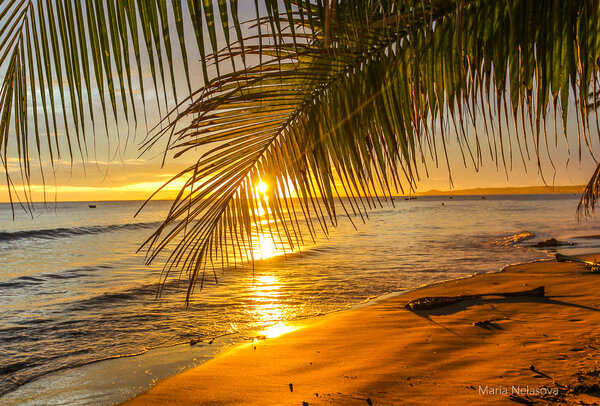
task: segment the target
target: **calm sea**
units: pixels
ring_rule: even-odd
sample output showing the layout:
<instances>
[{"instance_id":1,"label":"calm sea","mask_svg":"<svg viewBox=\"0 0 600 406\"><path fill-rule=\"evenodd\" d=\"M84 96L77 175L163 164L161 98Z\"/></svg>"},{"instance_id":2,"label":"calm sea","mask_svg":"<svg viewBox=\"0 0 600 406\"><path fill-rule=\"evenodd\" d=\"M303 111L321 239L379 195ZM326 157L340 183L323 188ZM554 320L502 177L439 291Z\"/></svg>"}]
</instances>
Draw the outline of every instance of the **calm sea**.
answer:
<instances>
[{"instance_id":1,"label":"calm sea","mask_svg":"<svg viewBox=\"0 0 600 406\"><path fill-rule=\"evenodd\" d=\"M330 236L302 249L302 255L276 256L247 267L217 273L219 284L209 283L202 291L197 290L189 309L184 306L185 287L171 284L160 299L154 298L161 271L160 264L145 267L143 254L135 254L138 247L160 221L170 203L153 201L137 218L132 217L142 202L99 202L92 210L87 203L61 203L38 207L32 217L18 210L13 222L10 205L0 205L0 404L113 404L149 387L155 380L202 362L225 347L280 328L282 323L344 309L390 292L400 292L433 282L498 270L509 264L549 258L554 251L533 248L534 243L550 237L576 244L559 248L564 253L600 252L600 240L580 237L600 234L600 222L591 219L578 224L575 215L578 195L523 195L509 196L420 197L415 200L396 199L394 208L390 205L372 211L366 224L355 218L356 229L344 218Z\"/></svg>"}]
</instances>

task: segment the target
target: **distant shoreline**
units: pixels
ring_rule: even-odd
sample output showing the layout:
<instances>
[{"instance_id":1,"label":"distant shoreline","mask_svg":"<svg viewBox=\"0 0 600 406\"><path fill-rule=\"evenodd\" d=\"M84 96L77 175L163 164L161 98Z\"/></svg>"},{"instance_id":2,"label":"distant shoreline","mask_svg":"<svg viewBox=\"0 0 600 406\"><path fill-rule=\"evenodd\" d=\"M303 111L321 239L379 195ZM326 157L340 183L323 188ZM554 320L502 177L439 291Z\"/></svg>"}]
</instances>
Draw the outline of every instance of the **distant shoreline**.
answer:
<instances>
[{"instance_id":1,"label":"distant shoreline","mask_svg":"<svg viewBox=\"0 0 600 406\"><path fill-rule=\"evenodd\" d=\"M512 195L535 194L581 194L586 186L584 185L577 185L573 186L556 186L552 187L546 186L507 187L487 188L477 188L443 191L433 189L425 192L418 192L413 195L416 196L449 196L472 195Z\"/></svg>"},{"instance_id":2,"label":"distant shoreline","mask_svg":"<svg viewBox=\"0 0 600 406\"><path fill-rule=\"evenodd\" d=\"M463 196L498 195L516 195L539 194L581 194L586 185L576 185L574 186L557 186L553 187L543 186L515 187L481 188L476 188L455 190L443 191L434 189L423 192L414 192L411 196ZM105 200L99 200L90 199L86 200L64 200L55 201L51 200L45 201L35 201L34 204L43 204L45 203L49 205L57 203L77 203L120 202L144 202L147 200L141 199ZM152 199L152 201L174 201L170 199ZM403 198L410 195L394 195L393 197ZM9 204L11 201L0 201L0 204ZM17 201L12 203L16 206L20 205ZM386 197L382 193L379 197Z\"/></svg>"}]
</instances>

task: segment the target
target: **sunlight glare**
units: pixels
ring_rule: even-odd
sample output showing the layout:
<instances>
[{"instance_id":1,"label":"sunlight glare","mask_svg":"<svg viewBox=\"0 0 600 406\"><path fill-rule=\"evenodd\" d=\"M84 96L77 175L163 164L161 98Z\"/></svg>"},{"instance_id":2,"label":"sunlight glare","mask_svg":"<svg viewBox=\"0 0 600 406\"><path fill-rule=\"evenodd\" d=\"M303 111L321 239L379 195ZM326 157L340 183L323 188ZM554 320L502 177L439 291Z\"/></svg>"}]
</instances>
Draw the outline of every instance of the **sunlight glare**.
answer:
<instances>
[{"instance_id":1,"label":"sunlight glare","mask_svg":"<svg viewBox=\"0 0 600 406\"><path fill-rule=\"evenodd\" d=\"M277 323L268 328L258 332L258 334L267 338L273 338L296 329L295 327L287 326L281 321L289 318L288 309L281 300L281 295L283 294L282 287L278 278L274 275L262 275L253 279L252 303L248 310L250 317L256 321L258 325L264 326L273 323Z\"/></svg>"},{"instance_id":2,"label":"sunlight glare","mask_svg":"<svg viewBox=\"0 0 600 406\"><path fill-rule=\"evenodd\" d=\"M277 248L275 244L270 236L261 235L258 236L258 240L255 246L255 252L262 260L270 258L275 256L279 254L279 250Z\"/></svg>"},{"instance_id":3,"label":"sunlight glare","mask_svg":"<svg viewBox=\"0 0 600 406\"><path fill-rule=\"evenodd\" d=\"M281 322L274 325L265 330L259 332L259 334L264 336L267 338L275 338L287 333L288 333L297 329L297 327L290 326Z\"/></svg>"},{"instance_id":4,"label":"sunlight glare","mask_svg":"<svg viewBox=\"0 0 600 406\"><path fill-rule=\"evenodd\" d=\"M257 186L257 188L260 193L265 194L268 188L267 184L262 181L260 181Z\"/></svg>"},{"instance_id":5,"label":"sunlight glare","mask_svg":"<svg viewBox=\"0 0 600 406\"><path fill-rule=\"evenodd\" d=\"M271 285L276 285L278 281L276 277L272 275L263 275L256 278L257 282L261 283L262 285L273 286Z\"/></svg>"}]
</instances>

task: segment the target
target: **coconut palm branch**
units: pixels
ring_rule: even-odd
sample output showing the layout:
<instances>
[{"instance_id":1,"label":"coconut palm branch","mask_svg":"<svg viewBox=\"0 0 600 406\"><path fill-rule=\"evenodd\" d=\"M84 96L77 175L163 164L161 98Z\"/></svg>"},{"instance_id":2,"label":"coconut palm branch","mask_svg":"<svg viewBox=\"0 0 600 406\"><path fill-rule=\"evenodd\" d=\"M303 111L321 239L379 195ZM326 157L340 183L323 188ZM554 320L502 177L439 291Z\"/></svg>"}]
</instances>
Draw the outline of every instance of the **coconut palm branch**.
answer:
<instances>
[{"instance_id":1,"label":"coconut palm branch","mask_svg":"<svg viewBox=\"0 0 600 406\"><path fill-rule=\"evenodd\" d=\"M579 220L585 217L590 217L595 215L595 208L600 200L600 162L585 187L577 209L578 216ZM595 87L594 90L588 94L588 103L586 106L588 113L597 115L600 107L600 90ZM596 62L600 65L600 62Z\"/></svg>"},{"instance_id":2,"label":"coconut palm branch","mask_svg":"<svg viewBox=\"0 0 600 406\"><path fill-rule=\"evenodd\" d=\"M87 154L86 120L100 126L109 132L107 121L131 120L136 122L145 105L142 77L147 57L155 92L165 99L178 88L172 60L176 47L183 57L188 92L152 133L146 148L166 139L175 155L202 153L197 162L174 177L187 179L162 226L146 241L149 262L165 251L167 276L173 266L189 273L188 300L194 285L205 280L206 269L227 267L232 253L235 262L253 258L253 246L266 234L290 250L336 225L339 208L351 219L366 217L370 208L397 193L412 190L429 164L448 164L458 158L447 153L448 138L456 136L462 149L458 160L478 168L485 156L509 169L515 153L520 160L540 159L548 143L545 121L550 116L567 125L569 102L572 97L579 130L577 153L591 152L592 122L598 131L596 108L600 47L598 2L591 0L560 1L496 0L323 0L254 1L256 31L245 31L237 18L240 6L237 1L95 0L88 3L21 0L0 2L0 67L5 71L0 96L0 151L9 186L8 159L11 146L17 151L25 184L30 183L30 154L48 148L51 162L62 153L54 133L64 126L69 156ZM206 85L199 89L191 89L183 24L193 26ZM582 200L582 207L593 205L599 190L593 177ZM227 48L218 52L218 32L222 32ZM92 95L99 94L101 113L97 113ZM265 194L257 187L260 180L270 185ZM133 96L140 89L141 103Z\"/></svg>"},{"instance_id":3,"label":"coconut palm branch","mask_svg":"<svg viewBox=\"0 0 600 406\"><path fill-rule=\"evenodd\" d=\"M591 150L591 127L599 125L587 107L587 94L597 88L600 50L600 6L594 1L463 0L383 1L354 0L340 1L295 2L294 10L276 16L282 27L279 43L252 45L253 38L245 38L245 49L238 45L211 56L214 61L241 54L262 56L262 63L221 75L196 92L168 117L167 125L154 133L150 143L168 137L175 156L205 151L196 162L173 178L187 180L163 224L146 242L149 262L167 250L165 275L174 267L189 273L188 299L197 283L203 284L209 274L229 265L232 255L239 260L252 259L253 247L264 235L273 236L275 242L292 250L307 239L336 225L340 208L350 219L367 216L369 208L398 193L412 190L429 163L448 164L458 158L447 154L448 137L456 137L462 150L458 160L478 168L485 155L509 169L515 153L522 160L537 159L538 166L548 144L545 121L549 115L567 125L569 98L573 96L579 131L578 155ZM266 31L273 23L273 17L258 21ZM271 187L263 194L257 186L264 181Z\"/></svg>"}]
</instances>

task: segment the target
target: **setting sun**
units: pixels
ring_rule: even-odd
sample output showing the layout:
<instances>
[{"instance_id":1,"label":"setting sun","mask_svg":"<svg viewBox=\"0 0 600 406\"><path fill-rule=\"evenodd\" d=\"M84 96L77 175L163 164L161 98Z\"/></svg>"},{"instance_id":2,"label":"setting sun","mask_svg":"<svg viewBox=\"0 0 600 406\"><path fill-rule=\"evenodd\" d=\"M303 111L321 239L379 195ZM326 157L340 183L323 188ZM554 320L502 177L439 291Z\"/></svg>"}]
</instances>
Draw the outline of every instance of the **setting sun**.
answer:
<instances>
[{"instance_id":1,"label":"setting sun","mask_svg":"<svg viewBox=\"0 0 600 406\"><path fill-rule=\"evenodd\" d=\"M261 181L260 181L257 186L257 188L260 193L265 194L268 188L268 185L265 183Z\"/></svg>"}]
</instances>

